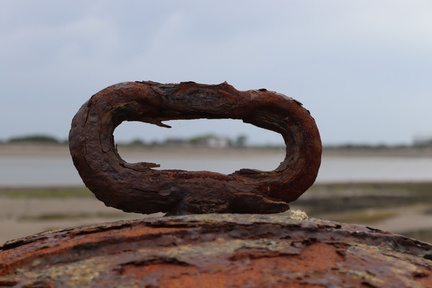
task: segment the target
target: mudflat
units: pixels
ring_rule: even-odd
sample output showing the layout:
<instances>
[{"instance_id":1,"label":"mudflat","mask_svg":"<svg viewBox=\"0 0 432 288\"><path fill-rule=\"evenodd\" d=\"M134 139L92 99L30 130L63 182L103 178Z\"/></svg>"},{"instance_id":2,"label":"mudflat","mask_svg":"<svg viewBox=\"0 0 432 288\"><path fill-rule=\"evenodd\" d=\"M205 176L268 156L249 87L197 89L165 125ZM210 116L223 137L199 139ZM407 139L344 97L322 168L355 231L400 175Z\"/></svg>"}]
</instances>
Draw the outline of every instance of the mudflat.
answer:
<instances>
[{"instance_id":1,"label":"mudflat","mask_svg":"<svg viewBox=\"0 0 432 288\"><path fill-rule=\"evenodd\" d=\"M432 242L432 183L347 183L343 184L321 184L315 185L298 200L291 204L292 209L306 211L309 216L324 219L347 223L361 224L386 231L408 235L422 235L414 237L420 240ZM132 213L128 213L106 206L95 198L91 192L82 187L70 188L58 188L25 188L23 193L19 188L5 189L0 189L0 243L10 240L40 232L55 229L60 229L127 219L137 219L145 217L162 217L162 213L147 215Z\"/></svg>"},{"instance_id":2,"label":"mudflat","mask_svg":"<svg viewBox=\"0 0 432 288\"><path fill-rule=\"evenodd\" d=\"M93 197L70 198L64 199L45 199L23 198L16 199L2 197L0 201L0 243L10 240L30 235L44 231L74 227L90 224L95 224L120 220L135 219L146 217L156 217L161 216L164 214L141 215L143 214L128 213L112 208L108 207Z\"/></svg>"}]
</instances>

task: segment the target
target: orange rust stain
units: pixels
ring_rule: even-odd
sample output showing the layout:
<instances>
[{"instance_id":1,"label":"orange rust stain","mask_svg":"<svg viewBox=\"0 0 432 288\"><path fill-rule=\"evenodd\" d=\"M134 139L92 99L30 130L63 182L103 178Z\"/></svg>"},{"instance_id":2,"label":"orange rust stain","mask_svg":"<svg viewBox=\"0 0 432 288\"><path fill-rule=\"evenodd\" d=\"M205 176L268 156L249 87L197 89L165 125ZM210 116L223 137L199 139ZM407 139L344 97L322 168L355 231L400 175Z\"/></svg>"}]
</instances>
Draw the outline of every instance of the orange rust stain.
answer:
<instances>
[{"instance_id":1,"label":"orange rust stain","mask_svg":"<svg viewBox=\"0 0 432 288\"><path fill-rule=\"evenodd\" d=\"M193 266L181 265L165 263L156 263L158 264L135 265L131 265L123 269L120 273L124 276L128 276L130 275L136 278L142 280L147 280L163 278L174 278L178 277L183 274L195 275L197 269Z\"/></svg>"},{"instance_id":2,"label":"orange rust stain","mask_svg":"<svg viewBox=\"0 0 432 288\"><path fill-rule=\"evenodd\" d=\"M301 263L306 264L304 263L310 264L310 267L303 267L310 271L311 268L315 270L325 270L330 268L335 267L336 264L344 259L337 253L334 246L323 243L318 242L309 246L302 250L299 259Z\"/></svg>"},{"instance_id":3,"label":"orange rust stain","mask_svg":"<svg viewBox=\"0 0 432 288\"><path fill-rule=\"evenodd\" d=\"M333 246L323 243L315 243L304 248L299 255L291 255L269 258L253 259L254 266L260 271L265 271L265 273L271 273L273 269L283 269L292 272L299 272L303 273L313 271L326 271L331 268L336 266L337 263L343 260L341 256L336 253Z\"/></svg>"},{"instance_id":4,"label":"orange rust stain","mask_svg":"<svg viewBox=\"0 0 432 288\"><path fill-rule=\"evenodd\" d=\"M428 275L423 278L418 279L417 281L422 284L425 286L423 287L432 287L432 276L429 272ZM416 278L415 276L414 278Z\"/></svg>"},{"instance_id":5,"label":"orange rust stain","mask_svg":"<svg viewBox=\"0 0 432 288\"><path fill-rule=\"evenodd\" d=\"M217 273L199 273L199 270L195 273L189 273L180 275L174 278L165 277L159 281L160 287L173 288L205 287L209 288L230 287L277 287L310 288L322 288L325 286L310 284L297 284L295 279L289 279L273 274L263 273L263 271L257 271L255 268L238 274L230 274L227 272L218 271Z\"/></svg>"},{"instance_id":6,"label":"orange rust stain","mask_svg":"<svg viewBox=\"0 0 432 288\"><path fill-rule=\"evenodd\" d=\"M68 241L71 236L65 237L64 241L59 241L56 239L49 239L46 241L40 241L26 245L19 246L9 250L2 251L0 265L0 275L11 272L17 267L23 266L37 258L43 258L44 256L57 255L67 255L67 251L72 249L78 245L95 243L99 245L102 241L109 241L113 239L122 239L122 242L126 242L143 236L168 234L181 231L189 230L191 228L180 228L176 227L170 228L155 228L142 225L138 225L133 227L124 227L121 229L110 231L102 231L89 234L85 234L77 236L72 236L73 241Z\"/></svg>"},{"instance_id":7,"label":"orange rust stain","mask_svg":"<svg viewBox=\"0 0 432 288\"><path fill-rule=\"evenodd\" d=\"M300 255L290 256L292 255L275 256L256 258L251 259L244 257L238 258L228 265L219 265L217 269L212 269L218 260L216 258L214 263L207 263L206 267L191 266L178 264L164 263L141 265L132 265L126 268L122 272L123 276L129 275L139 279L147 283L156 283L162 287L177 287L181 288L186 287L246 287L249 285L265 285L265 287L278 287L282 284L292 287L322 288L322 285L302 283L303 282L291 275L298 273L303 275L307 275L312 271L324 275L328 270L335 266L337 262L341 261L342 257L335 252L335 247L321 243L316 243L304 248ZM209 272L210 269L218 272Z\"/></svg>"}]
</instances>

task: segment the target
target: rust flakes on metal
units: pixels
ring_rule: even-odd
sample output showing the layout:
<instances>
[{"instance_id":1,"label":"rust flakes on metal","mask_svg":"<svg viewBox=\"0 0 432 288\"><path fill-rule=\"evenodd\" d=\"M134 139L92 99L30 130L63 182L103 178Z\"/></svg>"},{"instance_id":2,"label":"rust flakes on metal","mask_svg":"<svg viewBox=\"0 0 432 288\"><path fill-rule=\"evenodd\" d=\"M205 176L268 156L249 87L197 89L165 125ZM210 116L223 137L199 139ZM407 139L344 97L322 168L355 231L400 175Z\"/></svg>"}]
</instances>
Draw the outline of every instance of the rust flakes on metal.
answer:
<instances>
[{"instance_id":1,"label":"rust flakes on metal","mask_svg":"<svg viewBox=\"0 0 432 288\"><path fill-rule=\"evenodd\" d=\"M0 249L0 286L9 287L17 286L36 287L42 283L48 287L102 287L106 285L120 287L419 287L432 287L432 262L425 257L431 253L432 247L428 244L401 236L361 226L343 224L315 219L295 220L286 215L248 215L214 214L210 215L193 215L126 221L48 232L5 243Z\"/></svg>"}]
</instances>

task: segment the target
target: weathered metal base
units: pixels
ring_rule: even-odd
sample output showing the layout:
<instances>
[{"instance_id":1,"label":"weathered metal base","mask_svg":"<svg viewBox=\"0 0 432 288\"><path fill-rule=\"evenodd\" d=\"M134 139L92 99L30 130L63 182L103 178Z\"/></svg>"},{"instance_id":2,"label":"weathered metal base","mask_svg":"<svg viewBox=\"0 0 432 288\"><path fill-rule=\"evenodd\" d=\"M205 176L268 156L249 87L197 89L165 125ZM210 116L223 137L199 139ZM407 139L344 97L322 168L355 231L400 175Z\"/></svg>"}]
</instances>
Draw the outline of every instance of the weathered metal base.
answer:
<instances>
[{"instance_id":1,"label":"weathered metal base","mask_svg":"<svg viewBox=\"0 0 432 288\"><path fill-rule=\"evenodd\" d=\"M0 249L0 287L219 287L432 287L432 246L412 239L363 226L350 225L315 219L303 220L292 219L290 213L275 215L194 215L158 218L149 218L131 221L125 221L46 232L7 242Z\"/></svg>"}]
</instances>

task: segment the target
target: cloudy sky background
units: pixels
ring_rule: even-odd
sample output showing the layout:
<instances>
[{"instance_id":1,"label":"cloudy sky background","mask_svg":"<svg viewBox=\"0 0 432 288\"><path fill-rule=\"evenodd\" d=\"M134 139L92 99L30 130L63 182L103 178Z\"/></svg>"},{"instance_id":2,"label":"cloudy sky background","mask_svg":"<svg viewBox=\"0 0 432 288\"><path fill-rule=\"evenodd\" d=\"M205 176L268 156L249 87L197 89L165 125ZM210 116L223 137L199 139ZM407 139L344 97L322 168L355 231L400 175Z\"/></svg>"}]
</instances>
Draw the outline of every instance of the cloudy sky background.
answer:
<instances>
[{"instance_id":1,"label":"cloudy sky background","mask_svg":"<svg viewBox=\"0 0 432 288\"><path fill-rule=\"evenodd\" d=\"M416 135L432 136L432 0L363 0L359 1L339 0L299 0L191 1L185 0L123 1L0 0L0 81L1 85L0 126L0 141L23 135L44 133L63 139L67 137L71 119L83 103L93 94L109 85L124 81L147 80L169 83L192 81L211 84L226 81L240 90L266 88L298 99L311 112L317 123L324 144L410 144ZM140 123L123 123L115 132L116 141L125 141L140 138L146 141L159 140L169 137L188 137L209 132L232 137L242 134L247 135L250 144L276 144L282 141L280 135L232 120L195 120L176 122L171 130Z\"/></svg>"}]
</instances>

